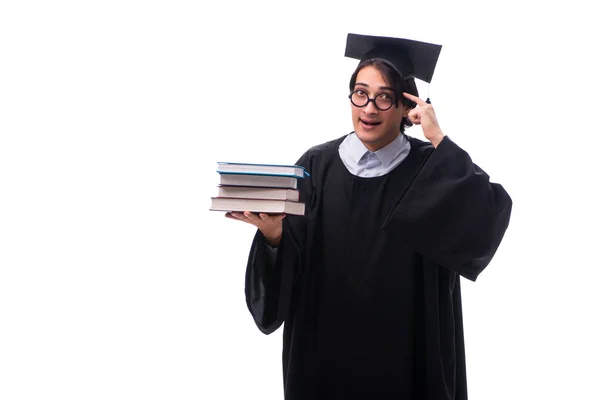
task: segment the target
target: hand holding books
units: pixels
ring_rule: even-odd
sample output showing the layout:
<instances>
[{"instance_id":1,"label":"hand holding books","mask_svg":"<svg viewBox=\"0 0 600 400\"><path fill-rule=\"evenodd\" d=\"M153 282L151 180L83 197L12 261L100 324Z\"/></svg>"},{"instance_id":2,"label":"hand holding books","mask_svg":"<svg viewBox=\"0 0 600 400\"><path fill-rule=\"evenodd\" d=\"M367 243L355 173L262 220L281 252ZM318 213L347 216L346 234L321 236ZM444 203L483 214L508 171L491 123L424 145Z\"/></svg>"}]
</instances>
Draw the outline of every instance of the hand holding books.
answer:
<instances>
[{"instance_id":1,"label":"hand holding books","mask_svg":"<svg viewBox=\"0 0 600 400\"><path fill-rule=\"evenodd\" d=\"M212 198L211 210L218 211L226 211L225 216L230 219L239 220L253 225L260 230L271 247L277 247L281 240L283 228L282 220L286 217L286 214L304 215L304 203L300 202L300 194L298 190L298 180L309 174L300 166L290 165L252 164L219 162L217 171L220 177L220 184L218 188L218 196Z\"/></svg>"}]
</instances>

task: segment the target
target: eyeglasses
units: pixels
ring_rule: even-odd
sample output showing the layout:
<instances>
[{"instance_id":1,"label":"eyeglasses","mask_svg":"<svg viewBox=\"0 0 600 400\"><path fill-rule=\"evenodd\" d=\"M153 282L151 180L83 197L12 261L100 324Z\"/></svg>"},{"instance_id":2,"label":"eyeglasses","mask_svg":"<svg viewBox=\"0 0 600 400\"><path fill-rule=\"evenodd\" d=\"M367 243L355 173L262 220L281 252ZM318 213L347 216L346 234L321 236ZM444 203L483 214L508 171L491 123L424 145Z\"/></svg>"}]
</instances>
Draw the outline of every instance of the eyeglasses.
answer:
<instances>
[{"instance_id":1,"label":"eyeglasses","mask_svg":"<svg viewBox=\"0 0 600 400\"><path fill-rule=\"evenodd\" d=\"M380 93L373 98L369 98L367 93L364 91L359 89L352 92L349 96L351 102L354 106L362 108L367 106L369 102L373 102L376 108L381 111L385 111L391 108L395 104L394 98L391 94L385 93Z\"/></svg>"}]
</instances>

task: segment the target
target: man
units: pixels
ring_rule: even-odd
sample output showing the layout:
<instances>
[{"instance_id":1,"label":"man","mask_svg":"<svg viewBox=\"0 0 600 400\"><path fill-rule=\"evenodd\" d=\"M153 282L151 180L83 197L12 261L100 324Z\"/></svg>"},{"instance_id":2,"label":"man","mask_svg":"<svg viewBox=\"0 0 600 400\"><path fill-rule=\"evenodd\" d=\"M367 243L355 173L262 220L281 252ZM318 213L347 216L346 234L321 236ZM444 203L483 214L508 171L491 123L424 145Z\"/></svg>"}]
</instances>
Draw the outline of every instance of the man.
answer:
<instances>
[{"instance_id":1,"label":"man","mask_svg":"<svg viewBox=\"0 0 600 400\"><path fill-rule=\"evenodd\" d=\"M297 162L311 174L299 182L307 212L305 216L228 213L227 217L251 223L258 228L249 256L246 274L247 305L259 329L267 335L284 324L283 364L285 399L467 399L460 287L460 276L474 281L491 260L507 228L513 202L500 184L490 183L489 177L440 129L432 105L419 98L414 78L430 81L441 47L408 40L348 34L346 55L361 60L349 83L354 133L311 148ZM429 143L407 136L404 130L413 124L420 124Z\"/></svg>"}]
</instances>

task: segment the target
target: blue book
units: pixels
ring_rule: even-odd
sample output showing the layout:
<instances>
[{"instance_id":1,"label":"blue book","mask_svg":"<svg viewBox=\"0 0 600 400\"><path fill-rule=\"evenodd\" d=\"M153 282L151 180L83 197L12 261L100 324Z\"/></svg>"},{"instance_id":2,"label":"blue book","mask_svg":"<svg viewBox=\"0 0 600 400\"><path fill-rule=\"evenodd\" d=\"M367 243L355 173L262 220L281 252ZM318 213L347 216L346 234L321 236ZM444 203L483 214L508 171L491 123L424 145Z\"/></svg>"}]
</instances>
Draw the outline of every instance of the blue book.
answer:
<instances>
[{"instance_id":1,"label":"blue book","mask_svg":"<svg viewBox=\"0 0 600 400\"><path fill-rule=\"evenodd\" d=\"M218 165L217 172L221 174L233 174L256 175L281 176L285 176L299 178L303 178L309 175L304 167L296 165L266 164L241 163L237 162L219 162Z\"/></svg>"}]
</instances>

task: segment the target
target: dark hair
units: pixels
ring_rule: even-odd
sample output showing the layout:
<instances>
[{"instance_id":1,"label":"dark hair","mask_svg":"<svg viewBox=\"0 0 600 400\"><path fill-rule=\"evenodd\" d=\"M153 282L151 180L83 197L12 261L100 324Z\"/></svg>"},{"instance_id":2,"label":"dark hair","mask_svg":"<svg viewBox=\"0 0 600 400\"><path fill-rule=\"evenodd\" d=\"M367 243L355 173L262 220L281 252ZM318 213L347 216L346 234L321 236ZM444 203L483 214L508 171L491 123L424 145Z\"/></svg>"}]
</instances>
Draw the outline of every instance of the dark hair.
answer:
<instances>
[{"instance_id":1,"label":"dark hair","mask_svg":"<svg viewBox=\"0 0 600 400\"><path fill-rule=\"evenodd\" d=\"M398 72L383 60L369 60L359 64L350 79L350 91L353 91L359 71L366 66L373 66L382 74L383 78L387 85L393 88L395 103L396 108L400 102L406 108L416 108L416 103L404 97L402 93L405 92L418 96L418 92L414 78L403 79ZM404 117L400 125L400 132L404 133L406 127L409 127L413 125L411 121L406 117Z\"/></svg>"}]
</instances>

